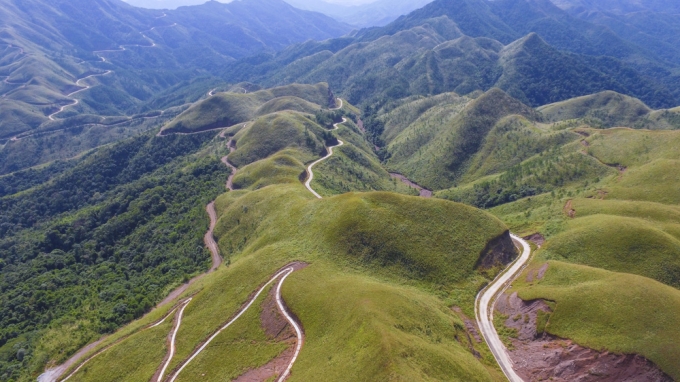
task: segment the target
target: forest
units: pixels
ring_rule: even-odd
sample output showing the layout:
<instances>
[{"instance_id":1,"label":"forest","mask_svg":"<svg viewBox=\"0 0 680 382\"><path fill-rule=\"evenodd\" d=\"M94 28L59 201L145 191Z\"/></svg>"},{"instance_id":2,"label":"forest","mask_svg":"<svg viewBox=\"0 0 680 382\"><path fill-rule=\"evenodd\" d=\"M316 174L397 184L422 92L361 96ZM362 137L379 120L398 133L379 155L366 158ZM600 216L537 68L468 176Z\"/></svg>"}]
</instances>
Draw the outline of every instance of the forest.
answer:
<instances>
[{"instance_id":1,"label":"forest","mask_svg":"<svg viewBox=\"0 0 680 382\"><path fill-rule=\"evenodd\" d=\"M68 164L56 163L45 168L64 172L42 185L31 187L34 179L48 179L44 170L29 170L36 178L19 174L2 178L1 184L5 195L0 200L3 212L0 224L0 378L6 380L18 376L22 369L40 370L49 357L64 357L91 341L146 313L165 296L170 288L188 280L191 276L208 268L210 256L203 243L203 236L208 225L205 205L224 190L224 183L229 173L217 156L197 154L215 135L209 133L189 136L173 136L160 138L147 134L98 150L70 169ZM62 330L70 330L69 336L59 335Z\"/></svg>"}]
</instances>

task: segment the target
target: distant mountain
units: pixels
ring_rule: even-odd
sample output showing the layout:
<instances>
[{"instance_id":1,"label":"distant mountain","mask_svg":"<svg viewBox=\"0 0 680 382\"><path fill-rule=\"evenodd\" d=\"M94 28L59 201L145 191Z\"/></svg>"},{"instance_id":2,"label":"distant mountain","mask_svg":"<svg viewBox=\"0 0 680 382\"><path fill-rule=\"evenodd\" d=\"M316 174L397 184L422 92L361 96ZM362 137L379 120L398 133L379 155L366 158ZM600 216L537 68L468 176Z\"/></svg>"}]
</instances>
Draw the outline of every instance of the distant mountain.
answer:
<instances>
[{"instance_id":1,"label":"distant mountain","mask_svg":"<svg viewBox=\"0 0 680 382\"><path fill-rule=\"evenodd\" d=\"M13 137L52 122L48 117L66 105L65 111L50 118L61 120L78 114L119 115L139 111L139 106L165 89L200 76L210 76L218 71L229 61L263 52L275 52L289 45L313 39L322 40L340 36L350 31L350 27L321 14L297 9L280 0L248 0L225 4L212 1L200 6L182 8L172 11L160 11L135 8L119 0L0 0L0 23L5 27L0 34L0 47L4 52L0 61L0 105L0 139ZM84 101L74 105L71 93L79 90L76 97ZM94 86L91 91L86 85Z\"/></svg>"},{"instance_id":2,"label":"distant mountain","mask_svg":"<svg viewBox=\"0 0 680 382\"><path fill-rule=\"evenodd\" d=\"M680 3L673 0L552 0L556 5L563 9L569 10L586 9L597 10L619 14L624 14L645 11L664 13L680 13Z\"/></svg>"},{"instance_id":3,"label":"distant mountain","mask_svg":"<svg viewBox=\"0 0 680 382\"><path fill-rule=\"evenodd\" d=\"M301 9L320 12L346 23L359 27L384 26L401 16L409 13L431 2L433 0L379 0L366 4L351 6L345 6L318 0L285 0L290 4Z\"/></svg>"},{"instance_id":4,"label":"distant mountain","mask_svg":"<svg viewBox=\"0 0 680 382\"><path fill-rule=\"evenodd\" d=\"M606 26L584 20L561 9L547 0L437 0L383 27L363 29L350 37L317 43L313 42L291 47L271 57L250 58L230 64L225 76L231 82L248 80L273 85L295 82L315 83L324 81L355 103L368 104L377 100L398 98L413 95L429 95L452 91L461 94L498 87L528 105L536 106L603 91L610 90L633 96L656 108L665 108L680 105L680 77L676 74L680 61L670 50L660 55L661 45L643 44L619 35Z\"/></svg>"}]
</instances>

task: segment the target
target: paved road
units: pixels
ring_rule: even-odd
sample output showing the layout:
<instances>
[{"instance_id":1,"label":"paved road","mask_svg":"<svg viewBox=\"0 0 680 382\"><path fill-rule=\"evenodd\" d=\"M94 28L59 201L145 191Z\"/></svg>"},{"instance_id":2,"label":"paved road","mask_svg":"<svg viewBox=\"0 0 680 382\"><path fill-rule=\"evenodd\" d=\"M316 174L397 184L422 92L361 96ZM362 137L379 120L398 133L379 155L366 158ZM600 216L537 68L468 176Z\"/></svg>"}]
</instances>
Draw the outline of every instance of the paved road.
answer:
<instances>
[{"instance_id":1,"label":"paved road","mask_svg":"<svg viewBox=\"0 0 680 382\"><path fill-rule=\"evenodd\" d=\"M176 339L177 333L181 325L181 322L184 311L188 304L191 302L192 298L188 298L181 308L178 314L177 319L171 334L170 343L170 350L163 366L157 379L157 382L161 382L169 365L173 358L176 351Z\"/></svg>"},{"instance_id":2,"label":"paved road","mask_svg":"<svg viewBox=\"0 0 680 382\"><path fill-rule=\"evenodd\" d=\"M78 104L80 100L73 99L71 104L61 106L61 108L57 111L48 116L48 120L55 121L54 116L64 111L66 108L74 106ZM76 86L84 86L80 84L80 82L92 77L99 76L104 76L113 72L109 70L103 73L95 74L90 75L76 81ZM91 85L85 85L83 88L66 95L66 97L70 97L80 92L82 92L91 88Z\"/></svg>"},{"instance_id":3,"label":"paved road","mask_svg":"<svg viewBox=\"0 0 680 382\"><path fill-rule=\"evenodd\" d=\"M476 303L476 318L481 332L499 365L510 382L525 382L513 369L513 363L493 324L493 312L497 297L503 293L511 284L526 266L531 256L531 249L529 244L524 240L518 236L512 235L512 239L522 247L522 254L505 273L503 273L486 288L479 293Z\"/></svg>"},{"instance_id":4,"label":"paved road","mask_svg":"<svg viewBox=\"0 0 680 382\"><path fill-rule=\"evenodd\" d=\"M316 161L309 165L307 169L308 177L307 181L305 183L305 187L314 195L321 200L322 198L311 186L311 182L313 181L314 175L313 171L313 167L319 163L329 158L333 155L333 149L340 146L344 145L344 141L338 140L339 144L335 146L328 147L328 154L324 157ZM343 117L342 122L335 124L333 130L337 130L340 124L347 122L346 118ZM341 102L341 108L342 106L342 99Z\"/></svg>"},{"instance_id":5,"label":"paved road","mask_svg":"<svg viewBox=\"0 0 680 382\"><path fill-rule=\"evenodd\" d=\"M282 270L274 276L263 286L259 290L241 310L237 313L235 317L222 327L210 337L190 356L172 376L168 382L174 382L187 365L191 363L218 335L229 327L241 317L245 312L249 310L254 303L267 287L275 281L280 278L276 291L277 304L282 313L294 328L298 338L295 355L284 374L278 380L279 382L283 381L290 371L296 359L303 342L302 331L298 324L291 318L291 315L282 303L280 294L281 286L287 277L295 271L295 267L291 266Z\"/></svg>"}]
</instances>

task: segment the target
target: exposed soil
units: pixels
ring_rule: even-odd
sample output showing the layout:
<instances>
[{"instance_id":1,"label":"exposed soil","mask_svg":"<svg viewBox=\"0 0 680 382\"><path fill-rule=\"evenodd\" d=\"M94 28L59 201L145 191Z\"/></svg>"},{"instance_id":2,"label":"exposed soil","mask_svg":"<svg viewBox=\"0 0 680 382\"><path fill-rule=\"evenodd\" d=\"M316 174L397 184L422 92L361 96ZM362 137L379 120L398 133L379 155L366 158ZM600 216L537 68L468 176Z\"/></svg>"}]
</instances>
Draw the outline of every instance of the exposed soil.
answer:
<instances>
[{"instance_id":1,"label":"exposed soil","mask_svg":"<svg viewBox=\"0 0 680 382\"><path fill-rule=\"evenodd\" d=\"M527 236L522 239L532 242L540 248L545 242L545 237L540 233L535 233Z\"/></svg>"},{"instance_id":2,"label":"exposed soil","mask_svg":"<svg viewBox=\"0 0 680 382\"><path fill-rule=\"evenodd\" d=\"M282 353L266 364L256 369L249 370L234 380L236 382L261 382L280 375L284 372L290 363L294 355L295 346L297 339L294 331L279 309L276 302L276 289L274 286L270 291L262 305L262 312L260 316L261 323L267 337L273 341L285 343L289 345ZM297 270L304 268L308 264L300 263L296 263L291 265ZM294 320L299 323L298 319L294 316Z\"/></svg>"},{"instance_id":3,"label":"exposed soil","mask_svg":"<svg viewBox=\"0 0 680 382\"><path fill-rule=\"evenodd\" d=\"M224 164L231 169L231 173L227 181L226 186L227 190L233 191L233 181L239 169L228 160L228 156L226 156L221 159ZM236 150L236 145L232 137L227 144L231 154Z\"/></svg>"},{"instance_id":4,"label":"exposed soil","mask_svg":"<svg viewBox=\"0 0 680 382\"><path fill-rule=\"evenodd\" d=\"M638 382L673 382L671 378L666 375L651 362L638 355L621 355L597 351L579 346L571 341L562 339L543 333L537 333L537 320L539 311L551 313L549 306L544 301L523 301L515 293L511 295L505 294L498 300L495 310L510 317L505 321L506 327L517 329L518 337L512 340L512 349L508 352L514 363L514 370L527 382L548 380L559 382L588 382L592 381L609 382L633 381Z\"/></svg>"},{"instance_id":5,"label":"exposed soil","mask_svg":"<svg viewBox=\"0 0 680 382\"><path fill-rule=\"evenodd\" d=\"M276 292L275 288L272 288L262 305L262 312L260 317L263 329L265 330L265 333L270 340L275 340L279 342L295 339L295 334L285 318L280 312L276 303Z\"/></svg>"},{"instance_id":6,"label":"exposed soil","mask_svg":"<svg viewBox=\"0 0 680 382\"><path fill-rule=\"evenodd\" d=\"M526 281L530 283L536 280L542 280L549 267L549 263L545 263L542 267L537 270L530 270L527 275L526 280Z\"/></svg>"},{"instance_id":7,"label":"exposed soil","mask_svg":"<svg viewBox=\"0 0 680 382\"><path fill-rule=\"evenodd\" d=\"M465 326L466 332L466 338L462 339L456 335L456 340L463 345L468 347L469 351L477 358L481 358L481 354L474 348L473 339L478 344L482 342L476 322L467 317L462 311L460 307L455 306L451 309L463 320Z\"/></svg>"},{"instance_id":8,"label":"exposed soil","mask_svg":"<svg viewBox=\"0 0 680 382\"><path fill-rule=\"evenodd\" d=\"M574 218L576 217L576 211L577 210L573 209L573 202L572 200L568 200L563 210L567 216L568 216L573 219Z\"/></svg>"},{"instance_id":9,"label":"exposed soil","mask_svg":"<svg viewBox=\"0 0 680 382\"><path fill-rule=\"evenodd\" d=\"M580 143L585 147L589 147L590 145L590 143L588 141L584 140L583 139Z\"/></svg>"},{"instance_id":10,"label":"exposed soil","mask_svg":"<svg viewBox=\"0 0 680 382\"><path fill-rule=\"evenodd\" d=\"M413 182L404 176L400 174L396 173L390 173L390 175L394 178L399 180L411 187L419 191L421 197L430 198L433 196L433 192Z\"/></svg>"},{"instance_id":11,"label":"exposed soil","mask_svg":"<svg viewBox=\"0 0 680 382\"><path fill-rule=\"evenodd\" d=\"M517 249L510 235L510 231L507 231L500 236L490 241L480 255L475 268L490 269L500 265L504 266L509 264L517 257L518 253Z\"/></svg>"}]
</instances>

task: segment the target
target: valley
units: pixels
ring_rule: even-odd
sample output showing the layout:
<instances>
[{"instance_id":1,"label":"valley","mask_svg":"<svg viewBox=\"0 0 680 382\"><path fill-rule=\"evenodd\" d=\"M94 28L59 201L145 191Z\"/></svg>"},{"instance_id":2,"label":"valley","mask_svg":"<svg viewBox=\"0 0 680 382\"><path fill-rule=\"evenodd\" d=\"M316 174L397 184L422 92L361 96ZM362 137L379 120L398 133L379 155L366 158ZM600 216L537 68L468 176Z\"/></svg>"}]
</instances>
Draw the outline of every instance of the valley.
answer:
<instances>
[{"instance_id":1,"label":"valley","mask_svg":"<svg viewBox=\"0 0 680 382\"><path fill-rule=\"evenodd\" d=\"M327 381L674 381L680 379L680 174L679 17L667 0L626 2L561 0L443 0L371 4L355 7L321 5L341 21L276 0L248 0L158 9L138 8L119 0L0 1L0 381Z\"/></svg>"}]
</instances>

